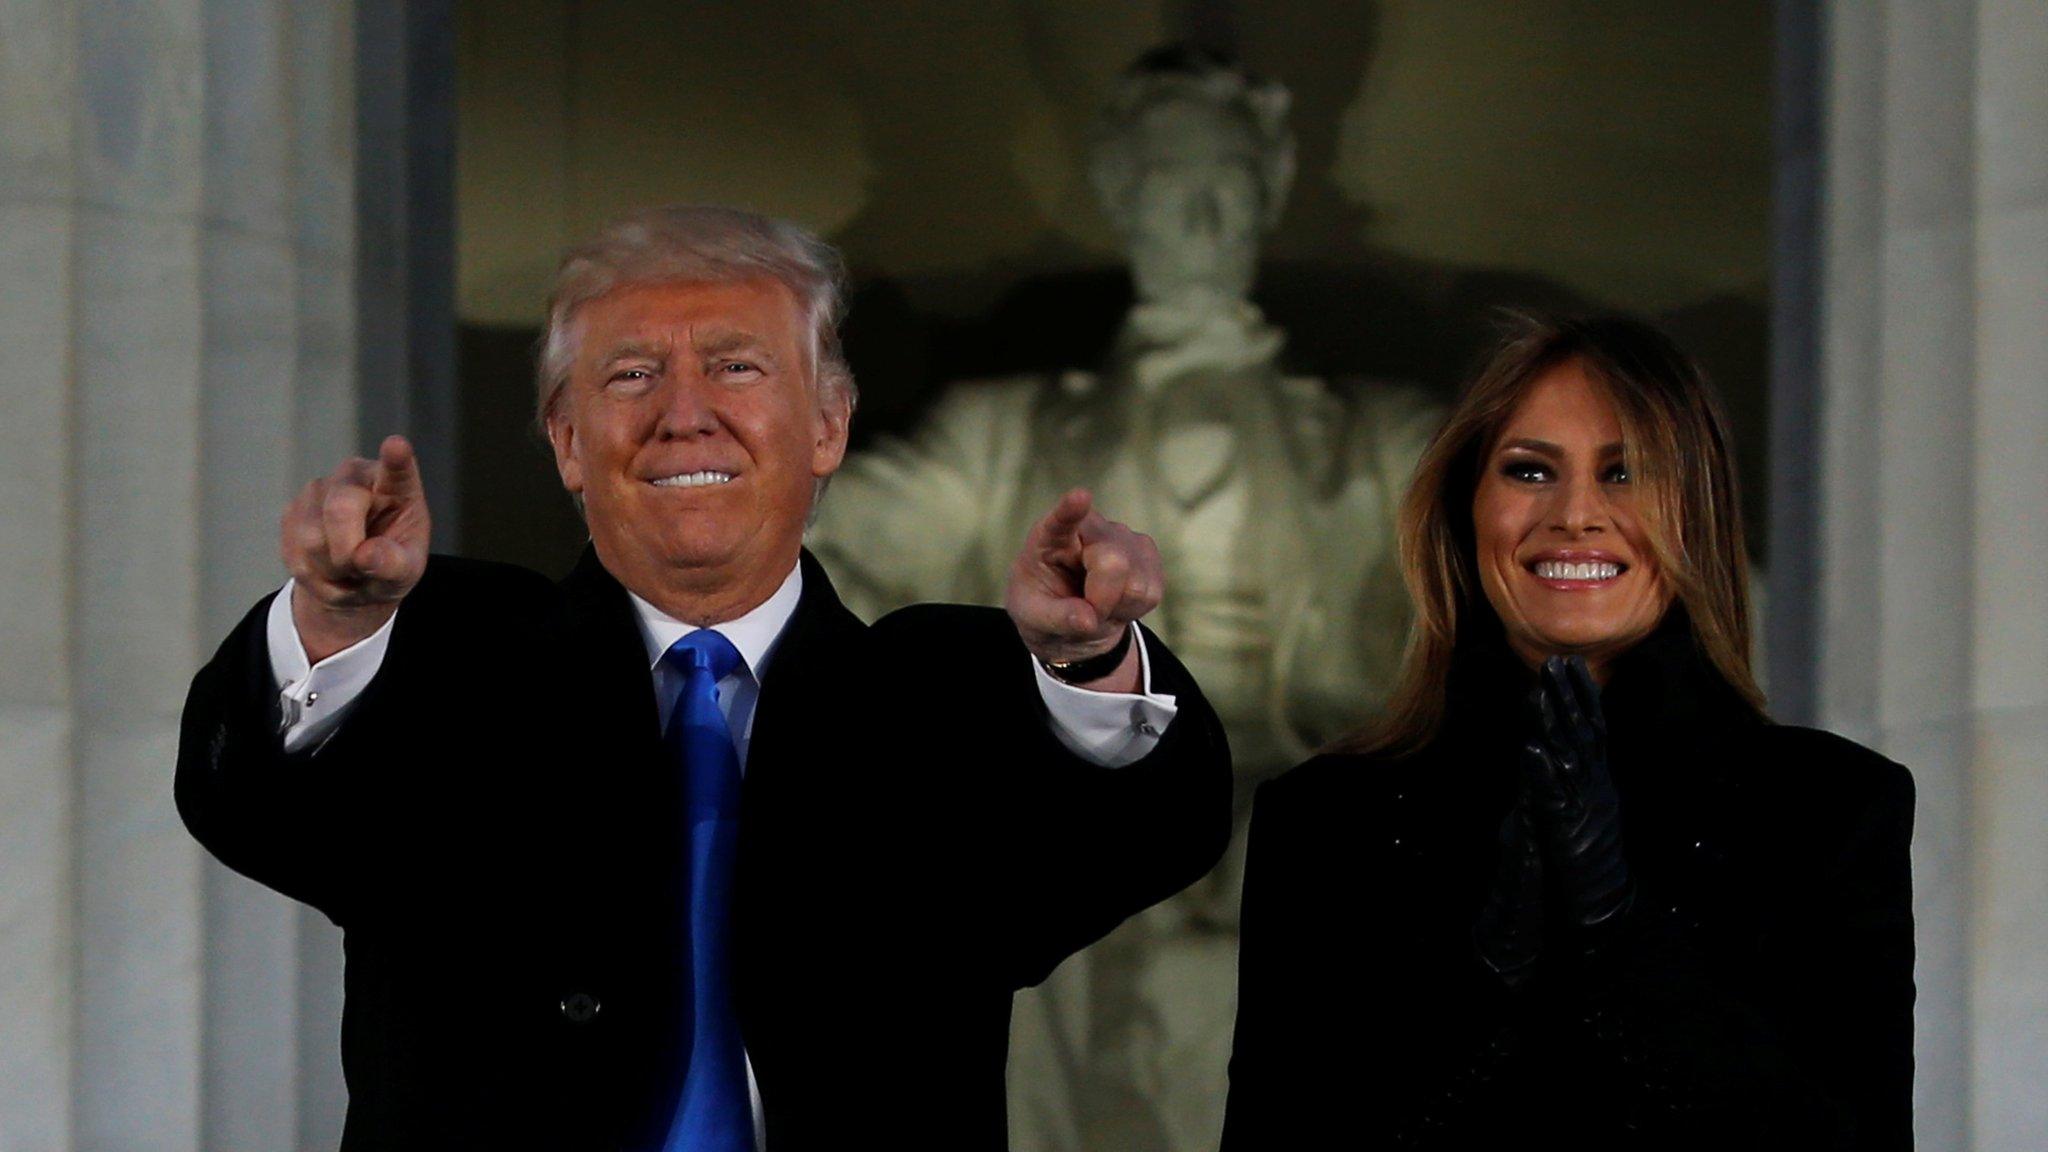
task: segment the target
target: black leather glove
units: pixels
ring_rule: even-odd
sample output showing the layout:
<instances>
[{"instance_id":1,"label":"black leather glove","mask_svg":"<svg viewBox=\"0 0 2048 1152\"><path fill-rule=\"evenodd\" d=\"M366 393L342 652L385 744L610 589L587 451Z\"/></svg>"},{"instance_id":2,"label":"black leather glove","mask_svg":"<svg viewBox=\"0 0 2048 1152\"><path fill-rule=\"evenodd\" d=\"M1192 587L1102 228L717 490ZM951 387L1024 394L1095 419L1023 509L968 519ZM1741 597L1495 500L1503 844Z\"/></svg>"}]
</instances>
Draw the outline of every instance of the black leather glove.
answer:
<instances>
[{"instance_id":1,"label":"black leather glove","mask_svg":"<svg viewBox=\"0 0 2048 1152\"><path fill-rule=\"evenodd\" d=\"M1519 988L1533 976L1541 947L1543 883L1541 854L1525 802L1519 802L1505 815L1499 830L1499 855L1495 878L1472 929L1477 955L1511 988Z\"/></svg>"},{"instance_id":2,"label":"black leather glove","mask_svg":"<svg viewBox=\"0 0 2048 1152\"><path fill-rule=\"evenodd\" d=\"M1535 837L1563 903L1564 922L1587 934L1618 920L1630 906L1633 890L1622 846L1619 802L1606 762L1606 728L1599 701L1599 691L1582 659L1551 657L1542 667L1539 687L1542 736L1523 749L1523 784Z\"/></svg>"}]
</instances>

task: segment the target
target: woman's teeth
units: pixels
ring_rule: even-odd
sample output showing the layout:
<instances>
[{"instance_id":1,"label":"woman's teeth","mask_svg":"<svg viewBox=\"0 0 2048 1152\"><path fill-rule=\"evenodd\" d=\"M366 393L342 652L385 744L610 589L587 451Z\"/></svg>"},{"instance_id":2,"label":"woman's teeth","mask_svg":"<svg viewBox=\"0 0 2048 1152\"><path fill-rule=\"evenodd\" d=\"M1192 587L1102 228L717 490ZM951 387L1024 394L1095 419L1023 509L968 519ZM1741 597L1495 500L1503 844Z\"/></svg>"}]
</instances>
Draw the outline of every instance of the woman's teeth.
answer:
<instances>
[{"instance_id":1,"label":"woman's teeth","mask_svg":"<svg viewBox=\"0 0 2048 1152\"><path fill-rule=\"evenodd\" d=\"M1608 562L1575 562L1539 561L1534 566L1534 572L1539 578L1557 580L1597 581L1617 578L1622 569L1620 565Z\"/></svg>"}]
</instances>

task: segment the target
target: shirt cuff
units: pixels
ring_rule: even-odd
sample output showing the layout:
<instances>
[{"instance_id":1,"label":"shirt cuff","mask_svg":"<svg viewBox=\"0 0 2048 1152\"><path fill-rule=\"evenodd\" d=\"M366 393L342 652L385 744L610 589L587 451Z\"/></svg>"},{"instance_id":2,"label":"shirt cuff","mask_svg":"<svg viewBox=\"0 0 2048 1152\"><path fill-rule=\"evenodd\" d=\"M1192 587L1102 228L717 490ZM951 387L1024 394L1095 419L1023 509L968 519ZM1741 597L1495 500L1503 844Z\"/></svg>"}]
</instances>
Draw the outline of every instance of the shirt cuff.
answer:
<instances>
[{"instance_id":1,"label":"shirt cuff","mask_svg":"<svg viewBox=\"0 0 2048 1152\"><path fill-rule=\"evenodd\" d=\"M1141 629L1133 637L1139 653L1141 672L1139 693L1112 693L1092 691L1063 683L1047 673L1035 656L1030 658L1041 697L1047 708L1054 736L1073 754L1100 767L1117 768L1133 763L1152 752L1178 711L1174 695L1151 692L1149 656Z\"/></svg>"},{"instance_id":2,"label":"shirt cuff","mask_svg":"<svg viewBox=\"0 0 2048 1152\"><path fill-rule=\"evenodd\" d=\"M310 664L292 616L291 601L296 582L289 579L271 603L267 619L267 642L274 681L279 691L285 752L296 752L325 740L338 728L346 712L378 672L387 649L396 613L370 636L316 664Z\"/></svg>"}]
</instances>

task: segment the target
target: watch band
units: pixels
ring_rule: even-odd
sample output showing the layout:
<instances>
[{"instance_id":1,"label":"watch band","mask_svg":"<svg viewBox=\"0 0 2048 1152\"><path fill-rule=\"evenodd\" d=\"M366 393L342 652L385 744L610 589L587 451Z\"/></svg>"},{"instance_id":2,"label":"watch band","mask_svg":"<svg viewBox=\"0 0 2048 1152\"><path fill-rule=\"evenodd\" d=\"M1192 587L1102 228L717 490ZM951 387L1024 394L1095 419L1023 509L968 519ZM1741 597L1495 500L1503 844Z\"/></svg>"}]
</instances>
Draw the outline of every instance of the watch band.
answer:
<instances>
[{"instance_id":1,"label":"watch band","mask_svg":"<svg viewBox=\"0 0 2048 1152\"><path fill-rule=\"evenodd\" d=\"M1106 652L1077 660L1056 662L1040 659L1040 665L1055 679L1070 685L1079 685L1104 678L1120 667L1130 650L1136 625L1129 623L1116 645Z\"/></svg>"}]
</instances>

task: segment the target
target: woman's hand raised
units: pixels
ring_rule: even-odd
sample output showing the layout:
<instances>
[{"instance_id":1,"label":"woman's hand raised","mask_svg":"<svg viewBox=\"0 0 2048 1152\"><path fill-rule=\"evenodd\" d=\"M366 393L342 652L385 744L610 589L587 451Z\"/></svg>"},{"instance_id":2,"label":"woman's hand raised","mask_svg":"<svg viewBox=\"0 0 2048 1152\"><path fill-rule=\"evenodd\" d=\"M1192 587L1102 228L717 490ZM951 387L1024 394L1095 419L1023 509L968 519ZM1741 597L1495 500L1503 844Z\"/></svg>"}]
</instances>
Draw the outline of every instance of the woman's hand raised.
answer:
<instances>
[{"instance_id":1,"label":"woman's hand raised","mask_svg":"<svg viewBox=\"0 0 2048 1152\"><path fill-rule=\"evenodd\" d=\"M1615 919L1628 909L1633 891L1622 846L1619 799L1608 771L1605 722L1600 708L1599 691L1584 661L1577 657L1551 657L1541 668L1539 695L1541 735L1526 746L1522 757L1523 781L1529 813L1546 862L1556 879L1569 926L1581 930L1594 929Z\"/></svg>"}]
</instances>

